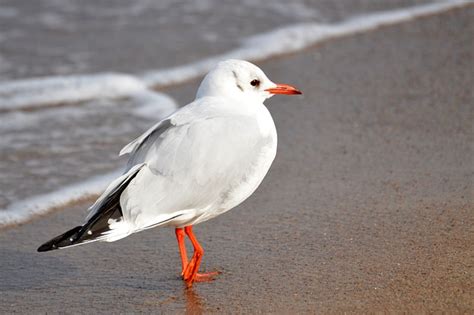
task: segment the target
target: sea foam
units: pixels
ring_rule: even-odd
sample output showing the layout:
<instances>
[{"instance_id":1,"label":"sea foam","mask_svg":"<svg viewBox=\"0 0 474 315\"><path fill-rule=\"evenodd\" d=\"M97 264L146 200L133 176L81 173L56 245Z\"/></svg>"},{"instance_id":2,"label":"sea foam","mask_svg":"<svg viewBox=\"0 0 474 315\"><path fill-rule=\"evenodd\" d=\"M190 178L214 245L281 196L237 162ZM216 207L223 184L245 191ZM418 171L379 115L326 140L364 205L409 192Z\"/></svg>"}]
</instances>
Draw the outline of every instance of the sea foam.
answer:
<instances>
[{"instance_id":1,"label":"sea foam","mask_svg":"<svg viewBox=\"0 0 474 315\"><path fill-rule=\"evenodd\" d=\"M213 68L217 62L228 59L262 60L275 56L299 51L306 48L327 40L372 30L382 26L396 24L415 19L421 17L438 13L474 2L470 0L452 0L387 11L383 11L354 17L334 24L306 23L285 26L272 31L252 36L242 41L240 47L220 55L213 56L196 62L173 68L145 72L142 77L147 86L161 87L174 84L178 84L198 77L203 75Z\"/></svg>"},{"instance_id":2,"label":"sea foam","mask_svg":"<svg viewBox=\"0 0 474 315\"><path fill-rule=\"evenodd\" d=\"M0 110L31 109L46 106L85 101L98 98L116 98L125 97L145 91L147 88L141 80L129 75L113 73L104 73L102 74L59 76L9 81L0 84Z\"/></svg>"},{"instance_id":3,"label":"sea foam","mask_svg":"<svg viewBox=\"0 0 474 315\"><path fill-rule=\"evenodd\" d=\"M105 189L111 181L120 175L121 171L115 171L80 182L49 193L33 196L24 200L12 203L5 209L0 210L0 227L8 225L21 223L26 221L35 216L44 214L53 209L60 208L71 204L77 201L83 200L88 197L97 195Z\"/></svg>"},{"instance_id":4,"label":"sea foam","mask_svg":"<svg viewBox=\"0 0 474 315\"><path fill-rule=\"evenodd\" d=\"M12 81L0 83L0 111L11 111L25 109L39 109L44 106L56 105L64 103L79 102L97 98L110 98L135 97L144 99L143 106L136 111L136 115L149 115L149 110L156 111L157 107L150 105L160 100L169 105L168 112L174 105L172 100L165 95L151 91L149 87L160 87L182 83L201 76L210 70L218 61L233 58L253 60L261 60L274 56L298 51L326 40L372 30L382 26L396 24L463 6L474 2L470 0L452 0L354 17L335 24L306 23L286 26L273 31L253 36L243 41L240 47L223 54L214 56L200 61L173 68L151 71L137 76L115 73L73 76L61 76ZM0 210L0 226L24 222L36 215L45 213L54 208L58 208L89 196L100 194L105 188L120 172L116 171L65 187L53 192L31 197L25 200L13 203L5 209Z\"/></svg>"},{"instance_id":5,"label":"sea foam","mask_svg":"<svg viewBox=\"0 0 474 315\"><path fill-rule=\"evenodd\" d=\"M199 77L205 74L221 60L232 59L260 60L279 55L298 51L332 38L346 36L375 29L382 26L400 23L421 17L438 13L451 9L461 7L474 2L473 0L453 0L442 2L438 2L405 8L368 14L355 17L333 24L307 23L285 26L272 31L252 36L242 41L241 45L235 49L228 52L185 65L166 69L154 70L136 76L117 73L109 73L72 76L59 76L0 82L0 111L4 111L39 108L43 106L57 105L78 102L98 98L114 98L129 97L144 91L151 87L163 87L188 81Z\"/></svg>"}]
</instances>

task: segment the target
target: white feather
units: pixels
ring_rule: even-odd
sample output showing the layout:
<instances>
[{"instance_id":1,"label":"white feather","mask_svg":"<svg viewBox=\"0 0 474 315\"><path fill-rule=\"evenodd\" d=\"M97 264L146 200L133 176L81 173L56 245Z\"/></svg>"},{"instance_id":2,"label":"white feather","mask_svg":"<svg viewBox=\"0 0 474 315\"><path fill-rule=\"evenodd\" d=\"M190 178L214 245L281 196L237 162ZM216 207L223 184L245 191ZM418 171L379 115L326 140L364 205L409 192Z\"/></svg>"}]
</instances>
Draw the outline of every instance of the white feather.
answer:
<instances>
[{"instance_id":1,"label":"white feather","mask_svg":"<svg viewBox=\"0 0 474 315\"><path fill-rule=\"evenodd\" d=\"M276 154L277 140L276 130L271 116L262 101L271 96L265 89L275 86L259 68L247 62L232 60L221 63L207 75L198 91L196 100L158 123L122 149L120 154L130 154L126 173L108 188L109 193L123 179L136 171L138 166L139 171L120 196L120 203L123 214L123 220L110 223L111 230L102 236L103 240L112 241L142 230L160 225L184 226L205 221L233 208L251 195L265 176ZM259 80L260 86L253 86L249 83L255 79Z\"/></svg>"}]
</instances>

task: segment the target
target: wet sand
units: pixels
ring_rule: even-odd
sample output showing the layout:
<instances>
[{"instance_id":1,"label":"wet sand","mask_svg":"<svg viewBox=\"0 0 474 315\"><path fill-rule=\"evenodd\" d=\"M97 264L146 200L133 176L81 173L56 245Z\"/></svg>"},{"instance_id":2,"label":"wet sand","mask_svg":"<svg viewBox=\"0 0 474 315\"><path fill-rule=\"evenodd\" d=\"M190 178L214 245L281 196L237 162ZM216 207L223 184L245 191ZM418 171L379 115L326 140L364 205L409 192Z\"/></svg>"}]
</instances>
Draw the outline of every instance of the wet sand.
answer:
<instances>
[{"instance_id":1,"label":"wet sand","mask_svg":"<svg viewBox=\"0 0 474 315\"><path fill-rule=\"evenodd\" d=\"M306 94L299 98L275 97L267 102L279 132L279 150L276 160L263 184L248 201L226 214L196 227L195 231L206 251L202 269L223 271L215 282L197 284L187 291L178 276L180 265L173 230L164 228L147 231L112 244L97 243L67 250L41 254L34 252L40 243L81 222L87 205L80 205L55 213L19 227L6 230L0 233L0 313L129 313L133 312L180 313L265 313L420 312L474 313L473 274L474 207L473 194L473 63L474 11L473 7L332 41L298 54L259 63L271 79L298 85ZM167 91L182 104L192 99L197 81Z\"/></svg>"}]
</instances>

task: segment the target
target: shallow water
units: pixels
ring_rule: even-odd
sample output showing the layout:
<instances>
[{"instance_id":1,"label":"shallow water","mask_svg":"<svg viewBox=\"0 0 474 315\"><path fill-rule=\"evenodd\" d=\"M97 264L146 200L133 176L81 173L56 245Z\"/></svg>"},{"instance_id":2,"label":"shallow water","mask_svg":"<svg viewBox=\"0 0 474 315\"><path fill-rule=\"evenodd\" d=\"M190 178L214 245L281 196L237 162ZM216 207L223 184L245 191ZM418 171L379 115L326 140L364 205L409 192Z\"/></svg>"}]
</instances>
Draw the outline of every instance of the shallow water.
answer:
<instances>
[{"instance_id":1,"label":"shallow water","mask_svg":"<svg viewBox=\"0 0 474 315\"><path fill-rule=\"evenodd\" d=\"M42 200L41 208L59 205L64 199L57 200L57 193L64 195L66 187L83 187L88 180L118 172L124 161L117 156L119 149L178 105L163 94L150 91L149 86L165 86L169 83L179 84L202 75L219 59L234 57L260 59L290 51L297 51L321 40L367 30L382 24L409 19L413 13L429 13L443 8L446 3L411 8L397 11L401 7L423 3L428 1L389 1L382 5L376 1L354 1L349 5L337 5L331 2L319 1L313 3L280 1L266 7L246 0L240 5L227 2L200 1L189 3L142 1L114 3L96 2L80 7L74 1L40 1L32 3L4 1L0 11L0 38L0 122L1 141L0 182L0 224L13 221L9 212L27 209L21 220L25 219L38 210L37 200ZM103 74L81 77L76 74L103 72L126 72L131 74ZM71 199L80 197L82 190L69 189ZM371 14L369 18L357 19L361 14ZM45 75L49 78L27 79L32 77ZM99 179L98 191L105 184ZM375 11L389 10L385 15ZM18 203L29 199L30 204Z\"/></svg>"},{"instance_id":2,"label":"shallow water","mask_svg":"<svg viewBox=\"0 0 474 315\"><path fill-rule=\"evenodd\" d=\"M182 1L124 0L111 2L106 1L41 0L31 1L3 0L0 7L0 80L6 80L48 75L88 73L115 71L135 73L157 68L166 68L196 61L209 56L225 52L238 45L242 39L286 25L305 22L336 22L355 15L431 2L426 0L391 0L382 2L377 0L330 1L324 0L309 1L299 0L292 1L280 0L272 1L271 5L256 1L224 1L214 0Z\"/></svg>"}]
</instances>

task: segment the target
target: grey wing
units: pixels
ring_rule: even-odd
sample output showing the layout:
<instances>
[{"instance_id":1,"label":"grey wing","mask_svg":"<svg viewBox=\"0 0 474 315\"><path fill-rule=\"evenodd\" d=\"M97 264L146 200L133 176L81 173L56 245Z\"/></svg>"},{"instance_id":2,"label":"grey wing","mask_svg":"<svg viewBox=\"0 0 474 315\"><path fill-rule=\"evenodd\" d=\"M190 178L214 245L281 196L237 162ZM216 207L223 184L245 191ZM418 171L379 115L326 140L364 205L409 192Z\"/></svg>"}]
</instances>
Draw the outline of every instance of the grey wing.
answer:
<instances>
[{"instance_id":1,"label":"grey wing","mask_svg":"<svg viewBox=\"0 0 474 315\"><path fill-rule=\"evenodd\" d=\"M229 108L217 101L207 99L205 106L198 100L182 108L167 118L156 124L139 137L127 145L121 150L120 155L130 153L127 170L138 164L145 163L150 167L163 174L175 173L184 169L194 169L213 158L198 162L197 161L207 149L214 152L228 152L243 144L247 147L249 143L242 142L247 136L251 142L259 133L259 128L257 122L254 118L229 112ZM227 159L217 161L220 163L229 161L229 155ZM218 159L219 154L212 159Z\"/></svg>"},{"instance_id":2,"label":"grey wing","mask_svg":"<svg viewBox=\"0 0 474 315\"><path fill-rule=\"evenodd\" d=\"M175 180L195 180L201 185L219 175L228 176L229 172L238 165L252 160L255 154L258 154L258 146L260 133L256 119L245 116L217 116L211 118L199 119L180 125L170 124L168 128L155 138L153 142L143 143L131 158L132 164L145 163L154 171L165 176L173 176Z\"/></svg>"},{"instance_id":3,"label":"grey wing","mask_svg":"<svg viewBox=\"0 0 474 315\"><path fill-rule=\"evenodd\" d=\"M118 156L129 154L130 156L127 166L127 171L135 165L144 162L148 152L152 146L158 146L164 138L163 134L175 128L177 128L190 122L195 118L195 114L199 114L204 117L208 111L205 109L201 109L200 102L196 101L180 109L166 118L160 121L151 127L141 135L122 148Z\"/></svg>"},{"instance_id":4,"label":"grey wing","mask_svg":"<svg viewBox=\"0 0 474 315\"><path fill-rule=\"evenodd\" d=\"M160 137L171 128L176 127L171 124L171 119L166 119L161 121L146 132L138 138L133 141L126 146L121 150L120 155L127 153L131 154L129 160L127 164L126 171L127 171L136 165L144 162L146 158L147 153L152 146L158 145L161 141Z\"/></svg>"},{"instance_id":5,"label":"grey wing","mask_svg":"<svg viewBox=\"0 0 474 315\"><path fill-rule=\"evenodd\" d=\"M245 175L245 171L252 167L256 157L261 153L261 139L258 125L255 119L247 116L215 116L206 118L198 118L191 121L186 121L181 124L171 122L166 129L141 144L134 152L130 159L130 166L141 162L146 164L124 193L125 215L139 228L156 223L157 218L164 220L182 211L193 209L203 209L220 198L227 188L238 184Z\"/></svg>"},{"instance_id":6,"label":"grey wing","mask_svg":"<svg viewBox=\"0 0 474 315\"><path fill-rule=\"evenodd\" d=\"M160 121L150 128L145 132L137 138L132 141L122 148L119 154L121 156L127 154L133 155L136 152L140 150L143 151L148 146L156 140L166 129L170 127L171 121L170 117Z\"/></svg>"}]
</instances>

